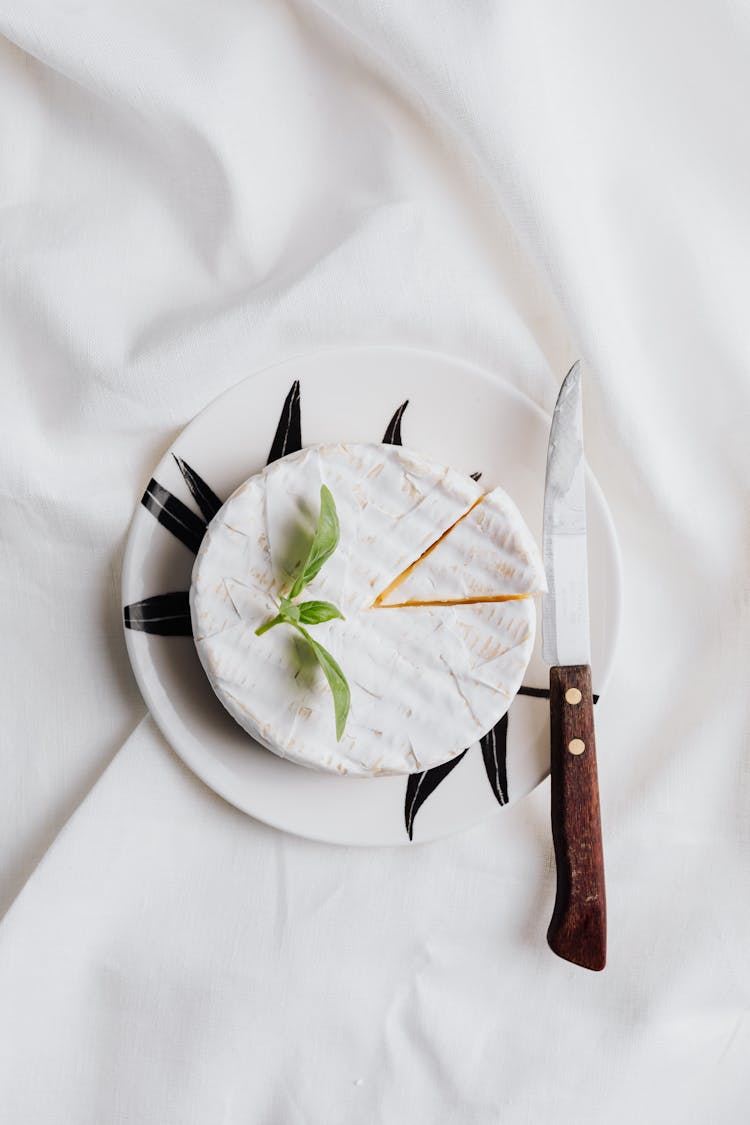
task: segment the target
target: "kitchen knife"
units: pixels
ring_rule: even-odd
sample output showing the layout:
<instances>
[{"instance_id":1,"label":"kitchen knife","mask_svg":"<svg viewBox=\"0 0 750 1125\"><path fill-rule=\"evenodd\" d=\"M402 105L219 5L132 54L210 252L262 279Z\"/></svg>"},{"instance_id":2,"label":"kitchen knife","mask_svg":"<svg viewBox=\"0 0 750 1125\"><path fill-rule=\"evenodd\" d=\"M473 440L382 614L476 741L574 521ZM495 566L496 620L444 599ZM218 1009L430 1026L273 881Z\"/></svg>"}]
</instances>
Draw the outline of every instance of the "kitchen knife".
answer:
<instances>
[{"instance_id":1,"label":"kitchen knife","mask_svg":"<svg viewBox=\"0 0 750 1125\"><path fill-rule=\"evenodd\" d=\"M543 658L550 666L551 760L551 821L557 872L556 900L546 939L558 956L592 970L604 969L606 958L606 905L591 682L588 598L586 514L580 364L576 363L567 374L558 396L550 431L544 501L543 555L548 587L542 606Z\"/></svg>"}]
</instances>

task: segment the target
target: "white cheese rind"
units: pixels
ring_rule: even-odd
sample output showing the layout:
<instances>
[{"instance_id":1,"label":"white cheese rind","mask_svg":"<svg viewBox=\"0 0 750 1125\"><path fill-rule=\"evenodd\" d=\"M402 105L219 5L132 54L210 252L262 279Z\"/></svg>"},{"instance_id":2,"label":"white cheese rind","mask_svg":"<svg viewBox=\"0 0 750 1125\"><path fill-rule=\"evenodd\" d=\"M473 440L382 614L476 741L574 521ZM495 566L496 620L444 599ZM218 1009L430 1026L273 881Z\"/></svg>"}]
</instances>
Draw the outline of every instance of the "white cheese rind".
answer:
<instances>
[{"instance_id":1,"label":"white cheese rind","mask_svg":"<svg viewBox=\"0 0 750 1125\"><path fill-rule=\"evenodd\" d=\"M475 741L503 716L522 679L534 643L535 611L532 600L445 608L372 609L374 596L461 517L482 493L474 481L395 446L341 445L309 448L273 464L239 488L211 522L194 567L190 601L197 652L219 699L244 729L273 752L305 766L355 776L416 772L443 763ZM327 484L335 499L341 525L341 545L301 597L333 601L347 618L312 626L311 633L339 662L351 687L351 708L343 739L336 741L331 690L305 644L290 626L280 625L258 638L254 630L273 614L278 594L289 589L317 517L321 482Z\"/></svg>"},{"instance_id":2,"label":"white cheese rind","mask_svg":"<svg viewBox=\"0 0 750 1125\"><path fill-rule=\"evenodd\" d=\"M435 538L463 515L482 493L477 483L456 471L430 463L399 447L372 444L309 447L269 466L257 479L264 493L264 518L275 588L288 591L302 561L318 516L321 484L326 483L335 499L341 530L340 546L308 589L307 597L334 601L344 612L369 606L385 582L390 581L434 542ZM227 503L233 505L227 519L250 527L257 521L257 501L253 495L245 504L241 488Z\"/></svg>"}]
</instances>

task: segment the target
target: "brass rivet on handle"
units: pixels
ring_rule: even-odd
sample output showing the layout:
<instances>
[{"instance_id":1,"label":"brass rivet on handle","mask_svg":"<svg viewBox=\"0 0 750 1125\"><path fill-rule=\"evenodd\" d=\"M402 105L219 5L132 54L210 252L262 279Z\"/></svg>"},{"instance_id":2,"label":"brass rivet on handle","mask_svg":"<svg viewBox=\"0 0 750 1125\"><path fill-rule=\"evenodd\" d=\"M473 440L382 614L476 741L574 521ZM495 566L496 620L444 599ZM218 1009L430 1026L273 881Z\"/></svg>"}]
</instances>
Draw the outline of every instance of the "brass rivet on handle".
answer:
<instances>
[{"instance_id":1,"label":"brass rivet on handle","mask_svg":"<svg viewBox=\"0 0 750 1125\"><path fill-rule=\"evenodd\" d=\"M578 688L572 687L567 690L565 694L565 699L567 703L574 705L580 704L582 697L582 693Z\"/></svg>"},{"instance_id":2,"label":"brass rivet on handle","mask_svg":"<svg viewBox=\"0 0 750 1125\"><path fill-rule=\"evenodd\" d=\"M568 743L568 749L571 754L575 755L579 755L583 753L585 749L585 744L583 740L575 738Z\"/></svg>"}]
</instances>

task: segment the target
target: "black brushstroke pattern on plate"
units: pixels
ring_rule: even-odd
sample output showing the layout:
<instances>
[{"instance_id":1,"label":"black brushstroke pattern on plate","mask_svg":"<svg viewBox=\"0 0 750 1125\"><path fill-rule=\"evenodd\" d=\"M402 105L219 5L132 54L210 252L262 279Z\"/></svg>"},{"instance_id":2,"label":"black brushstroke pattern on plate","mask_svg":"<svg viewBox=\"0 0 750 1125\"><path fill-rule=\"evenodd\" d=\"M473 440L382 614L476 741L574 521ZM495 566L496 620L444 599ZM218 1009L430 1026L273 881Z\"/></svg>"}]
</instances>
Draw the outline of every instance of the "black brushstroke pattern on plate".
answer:
<instances>
[{"instance_id":1,"label":"black brushstroke pattern on plate","mask_svg":"<svg viewBox=\"0 0 750 1125\"><path fill-rule=\"evenodd\" d=\"M149 483L141 501L144 507L168 530L196 555L206 530L206 522L188 508L165 488L152 478Z\"/></svg>"},{"instance_id":2,"label":"black brushstroke pattern on plate","mask_svg":"<svg viewBox=\"0 0 750 1125\"><path fill-rule=\"evenodd\" d=\"M296 379L288 393L284 403L277 428L267 460L268 464L302 448L301 428L300 383Z\"/></svg>"},{"instance_id":3,"label":"black brushstroke pattern on plate","mask_svg":"<svg viewBox=\"0 0 750 1125\"><path fill-rule=\"evenodd\" d=\"M409 775L407 782L405 806L405 817L406 829L410 840L413 839L413 827L417 812L437 787L459 763L468 751L464 750L452 759L438 766L423 772Z\"/></svg>"},{"instance_id":4,"label":"black brushstroke pattern on plate","mask_svg":"<svg viewBox=\"0 0 750 1125\"><path fill-rule=\"evenodd\" d=\"M396 410L386 428L382 442L385 444L402 445L401 424L404 412L409 404L408 398Z\"/></svg>"},{"instance_id":5,"label":"black brushstroke pattern on plate","mask_svg":"<svg viewBox=\"0 0 750 1125\"><path fill-rule=\"evenodd\" d=\"M192 636L192 632L188 590L155 595L124 607L124 624L127 629L165 636Z\"/></svg>"},{"instance_id":6,"label":"black brushstroke pattern on plate","mask_svg":"<svg viewBox=\"0 0 750 1125\"><path fill-rule=\"evenodd\" d=\"M219 498L189 464L177 455L172 455L180 471L191 494L207 523L211 521L222 506L222 502Z\"/></svg>"},{"instance_id":7,"label":"black brushstroke pattern on plate","mask_svg":"<svg viewBox=\"0 0 750 1125\"><path fill-rule=\"evenodd\" d=\"M486 773L491 787L496 799L500 805L508 804L507 755L507 737L509 717L507 712L499 721L491 731L480 740L480 744Z\"/></svg>"},{"instance_id":8,"label":"black brushstroke pattern on plate","mask_svg":"<svg viewBox=\"0 0 750 1125\"><path fill-rule=\"evenodd\" d=\"M173 454L174 459L192 496L204 517L203 521L155 480L151 480L142 499L142 504L168 530L196 554L208 525L222 505L222 501L197 472L183 459ZM125 606L123 612L125 628L163 636L192 636L188 590L152 596L141 601ZM278 425L269 461L301 448L300 383L295 380L286 398Z\"/></svg>"}]
</instances>

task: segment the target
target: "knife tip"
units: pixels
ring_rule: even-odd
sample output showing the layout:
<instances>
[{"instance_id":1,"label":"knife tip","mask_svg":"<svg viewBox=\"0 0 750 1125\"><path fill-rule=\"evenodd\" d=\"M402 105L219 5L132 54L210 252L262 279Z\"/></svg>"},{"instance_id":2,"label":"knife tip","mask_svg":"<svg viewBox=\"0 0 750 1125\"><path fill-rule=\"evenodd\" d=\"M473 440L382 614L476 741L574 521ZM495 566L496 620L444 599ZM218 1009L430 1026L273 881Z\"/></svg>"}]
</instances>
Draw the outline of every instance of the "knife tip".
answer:
<instances>
[{"instance_id":1,"label":"knife tip","mask_svg":"<svg viewBox=\"0 0 750 1125\"><path fill-rule=\"evenodd\" d=\"M570 383L571 384L580 381L581 373L581 360L577 359L571 366L563 382L563 385Z\"/></svg>"}]
</instances>

